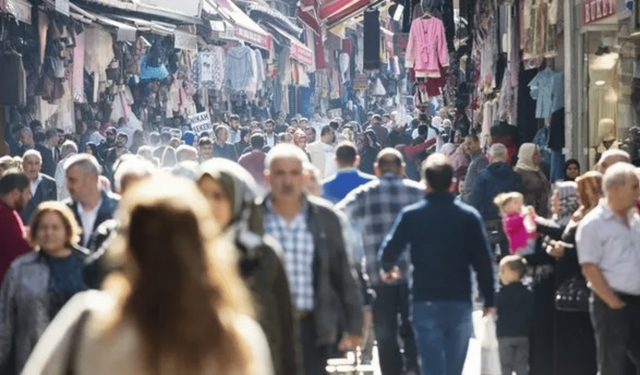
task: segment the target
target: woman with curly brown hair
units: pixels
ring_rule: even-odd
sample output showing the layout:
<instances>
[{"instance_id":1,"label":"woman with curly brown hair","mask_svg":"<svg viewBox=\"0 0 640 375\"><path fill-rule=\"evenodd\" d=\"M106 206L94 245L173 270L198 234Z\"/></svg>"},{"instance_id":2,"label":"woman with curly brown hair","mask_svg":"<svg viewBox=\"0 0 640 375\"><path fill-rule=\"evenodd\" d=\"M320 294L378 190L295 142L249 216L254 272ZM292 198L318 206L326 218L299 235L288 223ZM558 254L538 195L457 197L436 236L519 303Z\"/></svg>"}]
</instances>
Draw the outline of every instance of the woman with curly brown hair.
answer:
<instances>
[{"instance_id":1,"label":"woman with curly brown hair","mask_svg":"<svg viewBox=\"0 0 640 375\"><path fill-rule=\"evenodd\" d=\"M72 212L65 204L58 202L46 202L40 204L33 214L29 236L29 241L36 250L25 254L15 260L4 278L0 292L0 373L8 375L20 373L36 343L47 327L69 299L77 293L86 289L82 274L83 260L89 254L86 250L78 247L80 231Z\"/></svg>"},{"instance_id":2,"label":"woman with curly brown hair","mask_svg":"<svg viewBox=\"0 0 640 375\"><path fill-rule=\"evenodd\" d=\"M237 272L235 252L218 242L220 228L215 222L206 200L190 180L161 175L139 182L125 193L120 204L121 235L114 241L114 258L121 263L122 272L113 274L105 281L105 292L85 292L70 301L42 338L25 369L26 374L76 374L163 375L168 374L195 375L206 374L271 375L273 371L268 347L262 329L251 319L248 293Z\"/></svg>"}]
</instances>

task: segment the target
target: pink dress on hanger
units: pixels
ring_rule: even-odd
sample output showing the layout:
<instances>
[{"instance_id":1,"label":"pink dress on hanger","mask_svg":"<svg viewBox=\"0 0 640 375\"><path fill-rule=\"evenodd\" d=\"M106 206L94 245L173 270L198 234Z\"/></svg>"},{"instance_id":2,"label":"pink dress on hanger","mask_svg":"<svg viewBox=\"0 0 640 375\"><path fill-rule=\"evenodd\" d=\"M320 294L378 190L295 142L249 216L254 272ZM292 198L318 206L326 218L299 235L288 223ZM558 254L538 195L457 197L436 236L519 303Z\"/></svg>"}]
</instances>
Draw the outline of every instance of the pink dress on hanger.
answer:
<instances>
[{"instance_id":1,"label":"pink dress on hanger","mask_svg":"<svg viewBox=\"0 0 640 375\"><path fill-rule=\"evenodd\" d=\"M448 54L444 27L441 20L435 17L431 17L426 19L419 18L414 20L411 26L409 38L406 50L406 66L415 70L417 79L427 77L438 78L441 76L440 67L449 67Z\"/></svg>"}]
</instances>

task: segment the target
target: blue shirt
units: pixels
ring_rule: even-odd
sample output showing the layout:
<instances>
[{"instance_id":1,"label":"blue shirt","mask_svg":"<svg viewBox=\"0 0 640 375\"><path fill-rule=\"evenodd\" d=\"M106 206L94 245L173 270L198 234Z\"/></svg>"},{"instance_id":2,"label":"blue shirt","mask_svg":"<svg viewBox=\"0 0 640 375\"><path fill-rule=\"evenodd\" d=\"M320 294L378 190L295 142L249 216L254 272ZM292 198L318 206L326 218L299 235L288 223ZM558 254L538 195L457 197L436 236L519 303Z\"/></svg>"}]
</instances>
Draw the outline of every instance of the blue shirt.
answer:
<instances>
[{"instance_id":1,"label":"blue shirt","mask_svg":"<svg viewBox=\"0 0 640 375\"><path fill-rule=\"evenodd\" d=\"M370 181L375 180L375 176L358 171L355 167L351 169L346 169L340 170L333 177L326 179L322 182L323 197L333 203L337 203L346 197L351 191L360 186L365 184Z\"/></svg>"},{"instance_id":2,"label":"blue shirt","mask_svg":"<svg viewBox=\"0 0 640 375\"><path fill-rule=\"evenodd\" d=\"M417 302L450 301L471 302L471 275L469 271L471 265L476 272L479 287L487 307L494 306L494 279L490 249L483 223L477 211L470 206L455 200L451 193L430 193L422 202L404 208L398 216L391 230L382 244L379 255L383 270L389 272L394 266L404 251L409 245L411 262L413 266L412 293L412 301Z\"/></svg>"}]
</instances>

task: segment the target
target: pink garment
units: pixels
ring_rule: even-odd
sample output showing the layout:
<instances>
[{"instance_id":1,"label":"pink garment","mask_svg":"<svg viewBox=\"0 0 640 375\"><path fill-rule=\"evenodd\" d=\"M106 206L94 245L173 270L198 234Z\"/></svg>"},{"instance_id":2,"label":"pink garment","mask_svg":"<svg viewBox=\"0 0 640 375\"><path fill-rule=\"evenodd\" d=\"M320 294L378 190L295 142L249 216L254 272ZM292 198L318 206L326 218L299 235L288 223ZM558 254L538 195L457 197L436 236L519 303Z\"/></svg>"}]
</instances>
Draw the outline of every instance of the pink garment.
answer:
<instances>
[{"instance_id":1,"label":"pink garment","mask_svg":"<svg viewBox=\"0 0 640 375\"><path fill-rule=\"evenodd\" d=\"M73 51L73 73L72 77L73 87L73 99L75 103L85 103L84 80L85 45L85 34L81 33L75 37L76 45Z\"/></svg>"},{"instance_id":2,"label":"pink garment","mask_svg":"<svg viewBox=\"0 0 640 375\"><path fill-rule=\"evenodd\" d=\"M433 17L426 19L417 19L412 22L408 43L406 50L406 66L414 69L417 76L440 77L440 73L439 66L445 67L449 66L447 45L443 23L440 19Z\"/></svg>"},{"instance_id":3,"label":"pink garment","mask_svg":"<svg viewBox=\"0 0 640 375\"><path fill-rule=\"evenodd\" d=\"M522 213L505 213L502 220L504 231L509 241L510 253L515 255L519 249L520 250L527 247L527 243L531 235L527 230L525 224L526 214Z\"/></svg>"}]
</instances>

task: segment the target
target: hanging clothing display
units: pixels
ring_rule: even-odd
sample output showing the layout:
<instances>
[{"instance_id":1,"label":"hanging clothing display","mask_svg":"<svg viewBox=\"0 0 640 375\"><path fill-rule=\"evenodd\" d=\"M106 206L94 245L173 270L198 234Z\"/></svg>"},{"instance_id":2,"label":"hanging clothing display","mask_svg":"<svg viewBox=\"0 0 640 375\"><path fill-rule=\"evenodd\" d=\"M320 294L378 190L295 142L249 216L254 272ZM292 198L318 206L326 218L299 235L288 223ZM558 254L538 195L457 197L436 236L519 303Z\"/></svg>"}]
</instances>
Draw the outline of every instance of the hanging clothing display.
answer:
<instances>
[{"instance_id":1,"label":"hanging clothing display","mask_svg":"<svg viewBox=\"0 0 640 375\"><path fill-rule=\"evenodd\" d=\"M554 71L547 67L539 72L528 85L531 91L531 96L536 102L536 118L541 119L545 119L550 118L553 113L564 106L564 76L562 72Z\"/></svg>"},{"instance_id":2,"label":"hanging clothing display","mask_svg":"<svg viewBox=\"0 0 640 375\"><path fill-rule=\"evenodd\" d=\"M440 67L449 67L448 53L444 29L442 21L434 17L430 17L426 19L420 18L413 20L406 50L406 67L414 69L417 78L422 78L429 77L438 78L441 76Z\"/></svg>"},{"instance_id":3,"label":"hanging clothing display","mask_svg":"<svg viewBox=\"0 0 640 375\"><path fill-rule=\"evenodd\" d=\"M215 90L221 90L223 87L225 79L225 62L226 56L223 48L216 46L209 46L199 53L197 55L192 67L192 75L195 86L198 89L202 87Z\"/></svg>"},{"instance_id":4,"label":"hanging clothing display","mask_svg":"<svg viewBox=\"0 0 640 375\"><path fill-rule=\"evenodd\" d=\"M264 61L261 53L259 49L255 49L254 52L257 69L256 72L257 87L256 88L259 93L263 88L264 87L265 73Z\"/></svg>"},{"instance_id":5,"label":"hanging clothing display","mask_svg":"<svg viewBox=\"0 0 640 375\"><path fill-rule=\"evenodd\" d=\"M591 147L599 146L600 141L598 125L601 120L607 118L611 119L616 122L618 95L617 69L619 60L619 55L615 53L606 53L602 55L591 55L589 61L589 142Z\"/></svg>"},{"instance_id":6,"label":"hanging clothing display","mask_svg":"<svg viewBox=\"0 0 640 375\"><path fill-rule=\"evenodd\" d=\"M365 43L364 48L364 70L376 70L380 69L381 60L380 57L380 39L381 31L380 29L379 10L367 10L364 14L363 29L364 27L364 38L370 43Z\"/></svg>"},{"instance_id":7,"label":"hanging clothing display","mask_svg":"<svg viewBox=\"0 0 640 375\"><path fill-rule=\"evenodd\" d=\"M23 63L22 55L13 49L0 55L0 79L6 89L0 91L0 105L5 106L24 106L27 100L26 73Z\"/></svg>"},{"instance_id":8,"label":"hanging clothing display","mask_svg":"<svg viewBox=\"0 0 640 375\"><path fill-rule=\"evenodd\" d=\"M249 86L256 73L254 69L255 60L255 56L250 48L246 46L239 46L229 49L227 52L226 65L226 82L228 88L234 91L245 91Z\"/></svg>"}]
</instances>

